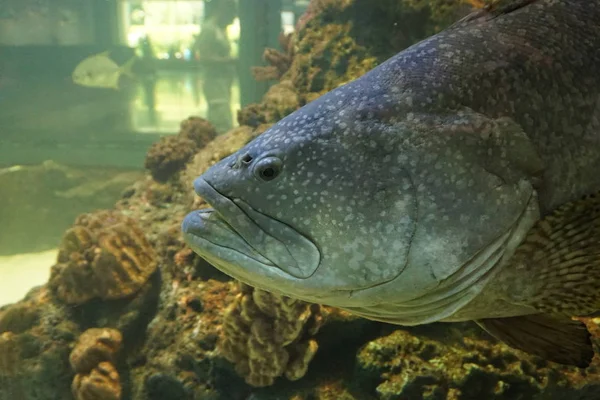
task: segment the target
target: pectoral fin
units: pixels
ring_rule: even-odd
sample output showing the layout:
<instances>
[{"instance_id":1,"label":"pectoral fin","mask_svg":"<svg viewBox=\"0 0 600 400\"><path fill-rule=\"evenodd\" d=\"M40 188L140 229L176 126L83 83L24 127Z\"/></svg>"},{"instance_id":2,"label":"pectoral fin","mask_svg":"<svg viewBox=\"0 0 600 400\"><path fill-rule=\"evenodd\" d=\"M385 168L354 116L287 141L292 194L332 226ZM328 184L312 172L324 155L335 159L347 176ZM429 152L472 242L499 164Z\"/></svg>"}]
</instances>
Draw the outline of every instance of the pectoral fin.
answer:
<instances>
[{"instance_id":1,"label":"pectoral fin","mask_svg":"<svg viewBox=\"0 0 600 400\"><path fill-rule=\"evenodd\" d=\"M557 363L576 366L582 368L589 366L594 354L588 330L582 322L573 320L567 317L549 315L545 314L536 314L516 317L476 320L476 322L485 330L493 336L512 347Z\"/></svg>"},{"instance_id":2,"label":"pectoral fin","mask_svg":"<svg viewBox=\"0 0 600 400\"><path fill-rule=\"evenodd\" d=\"M565 204L538 222L530 231L524 241L518 248L496 283L513 289L507 291L507 301L532 307L544 314L556 314L574 316L586 316L600 311L600 194L594 193L576 201Z\"/></svg>"}]
</instances>

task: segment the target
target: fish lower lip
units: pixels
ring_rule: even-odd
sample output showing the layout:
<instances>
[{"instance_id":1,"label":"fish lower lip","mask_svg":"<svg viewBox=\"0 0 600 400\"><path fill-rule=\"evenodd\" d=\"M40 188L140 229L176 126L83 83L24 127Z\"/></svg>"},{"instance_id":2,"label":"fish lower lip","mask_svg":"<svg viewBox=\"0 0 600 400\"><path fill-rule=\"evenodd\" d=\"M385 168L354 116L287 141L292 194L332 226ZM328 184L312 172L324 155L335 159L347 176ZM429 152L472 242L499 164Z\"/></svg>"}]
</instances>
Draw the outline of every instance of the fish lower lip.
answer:
<instances>
[{"instance_id":1,"label":"fish lower lip","mask_svg":"<svg viewBox=\"0 0 600 400\"><path fill-rule=\"evenodd\" d=\"M184 239L202 256L204 252L192 243L193 242L200 240L217 247L231 251L252 259L266 266L272 266L269 260L265 258L258 253L250 246L243 239L227 222L218 212L213 209L203 209L192 212L186 216L182 223L181 228L184 235Z\"/></svg>"},{"instance_id":2,"label":"fish lower lip","mask_svg":"<svg viewBox=\"0 0 600 400\"><path fill-rule=\"evenodd\" d=\"M216 210L215 219L206 211L196 217L200 220L205 221L204 237L215 235L221 239L226 237L225 228L229 231L229 237L224 241L242 247L244 254L260 255L261 262L274 266L295 278L302 279L308 278L315 272L319 265L321 256L319 250L313 242L292 227L266 214L255 209L249 204L238 198L231 198L221 193L202 177L198 177L193 184L197 194ZM214 232L207 228L208 224L215 228ZM238 236L234 239L232 233Z\"/></svg>"}]
</instances>

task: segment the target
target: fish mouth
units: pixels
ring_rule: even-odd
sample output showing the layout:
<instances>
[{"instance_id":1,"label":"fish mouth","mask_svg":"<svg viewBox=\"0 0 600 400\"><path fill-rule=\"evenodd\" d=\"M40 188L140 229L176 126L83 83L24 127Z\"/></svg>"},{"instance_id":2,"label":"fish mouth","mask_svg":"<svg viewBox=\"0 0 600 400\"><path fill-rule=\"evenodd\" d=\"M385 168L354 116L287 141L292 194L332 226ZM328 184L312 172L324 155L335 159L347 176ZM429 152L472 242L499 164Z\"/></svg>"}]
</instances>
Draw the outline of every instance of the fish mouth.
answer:
<instances>
[{"instance_id":1,"label":"fish mouth","mask_svg":"<svg viewBox=\"0 0 600 400\"><path fill-rule=\"evenodd\" d=\"M313 275L320 264L321 256L318 248L306 237L289 226L253 208L241 199L231 199L220 193L201 176L194 183L195 190L212 208L194 211L187 215L182 224L182 229L186 243L197 253L222 271L238 279L248 283L260 282L264 284L265 279L287 278L306 279Z\"/></svg>"}]
</instances>

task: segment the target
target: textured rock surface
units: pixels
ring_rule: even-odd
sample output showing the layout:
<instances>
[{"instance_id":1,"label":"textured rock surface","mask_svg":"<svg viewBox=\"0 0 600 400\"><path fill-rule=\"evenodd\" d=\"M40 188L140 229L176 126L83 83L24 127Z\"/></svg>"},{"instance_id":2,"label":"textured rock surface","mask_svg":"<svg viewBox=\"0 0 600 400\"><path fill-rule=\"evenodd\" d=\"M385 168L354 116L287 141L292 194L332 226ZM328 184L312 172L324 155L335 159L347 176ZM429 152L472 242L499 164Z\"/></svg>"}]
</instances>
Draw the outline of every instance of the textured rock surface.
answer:
<instances>
[{"instance_id":1,"label":"textured rock surface","mask_svg":"<svg viewBox=\"0 0 600 400\"><path fill-rule=\"evenodd\" d=\"M17 328L16 332L6 331L0 334L0 399L53 400L58 398L67 399L71 398L70 383L73 377L68 360L71 344L80 332L76 323L72 322L66 309L60 305L54 304L46 289L35 289L23 301L12 306L0 308L0 320L2 320L16 308L20 309L19 313L29 313L34 309L40 317L28 320L34 323L20 324L11 323L4 325L2 329Z\"/></svg>"},{"instance_id":2,"label":"textured rock surface","mask_svg":"<svg viewBox=\"0 0 600 400\"><path fill-rule=\"evenodd\" d=\"M94 298L109 299L118 299L132 295L140 289L156 269L157 265L156 255L136 221L118 212L106 210L79 216L76 220L74 226L64 234L56 264L52 268L49 285L60 300L70 304L82 304Z\"/></svg>"},{"instance_id":3,"label":"textured rock surface","mask_svg":"<svg viewBox=\"0 0 600 400\"><path fill-rule=\"evenodd\" d=\"M197 117L190 117L181 123L179 135L163 137L149 149L145 162L145 168L149 170L153 178L159 182L165 182L182 170L197 152L216 137L217 133L213 125L204 119Z\"/></svg>"},{"instance_id":4,"label":"textured rock surface","mask_svg":"<svg viewBox=\"0 0 600 400\"><path fill-rule=\"evenodd\" d=\"M122 336L119 330L103 328L92 328L87 330L79 337L77 342L69 357L71 367L76 374L88 373L102 362L107 362L114 363L116 355L121 346L122 340Z\"/></svg>"},{"instance_id":5,"label":"textured rock surface","mask_svg":"<svg viewBox=\"0 0 600 400\"><path fill-rule=\"evenodd\" d=\"M121 400L122 388L119 381L119 375L114 365L108 362L103 362L94 367L88 374L77 374L74 379L72 386L73 397L77 400Z\"/></svg>"},{"instance_id":6,"label":"textured rock surface","mask_svg":"<svg viewBox=\"0 0 600 400\"><path fill-rule=\"evenodd\" d=\"M458 400L479 398L492 400L539 399L591 399L600 398L600 373L597 364L584 372L573 367L562 367L526 355L499 343L470 335L462 338L451 332L451 327L437 325L430 330L436 333L435 338L401 329L366 344L358 353L355 382L364 389L372 390L371 394L382 400L405 399L418 400L448 399Z\"/></svg>"},{"instance_id":7,"label":"textured rock surface","mask_svg":"<svg viewBox=\"0 0 600 400\"><path fill-rule=\"evenodd\" d=\"M235 365L235 369L250 385L259 387L272 385L277 377L283 376L292 381L302 378L306 373L309 364L317 352L318 346L314 336L322 325L321 307L273 294L241 284L241 288L234 301L227 309L223 318L222 338L220 348L223 355Z\"/></svg>"}]
</instances>

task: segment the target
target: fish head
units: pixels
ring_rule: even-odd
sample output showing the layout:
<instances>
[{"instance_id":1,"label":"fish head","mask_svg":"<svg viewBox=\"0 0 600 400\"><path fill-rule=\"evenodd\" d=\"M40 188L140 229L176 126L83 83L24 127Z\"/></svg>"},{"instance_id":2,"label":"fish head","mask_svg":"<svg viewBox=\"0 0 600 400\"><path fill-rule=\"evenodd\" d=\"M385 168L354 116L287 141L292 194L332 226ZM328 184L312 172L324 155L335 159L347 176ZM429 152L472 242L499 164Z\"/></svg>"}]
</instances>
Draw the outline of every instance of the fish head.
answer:
<instances>
[{"instance_id":1,"label":"fish head","mask_svg":"<svg viewBox=\"0 0 600 400\"><path fill-rule=\"evenodd\" d=\"M181 224L185 239L192 249L222 271L252 286L308 301L342 307L351 307L398 303L417 298L435 289L511 226L526 206L531 195L531 188L512 175L506 173L506 182L486 170L487 146L474 137L471 144L466 138L474 134L454 120L445 124L443 117L433 115L419 116L407 111L407 104L383 89L376 90L370 82L359 82L331 92L288 116L237 152L215 164L195 181L195 190L213 208L191 212Z\"/></svg>"},{"instance_id":2,"label":"fish head","mask_svg":"<svg viewBox=\"0 0 600 400\"><path fill-rule=\"evenodd\" d=\"M90 71L86 71L81 69L76 69L72 74L72 81L78 85L87 86L91 83L93 76L93 75Z\"/></svg>"}]
</instances>

